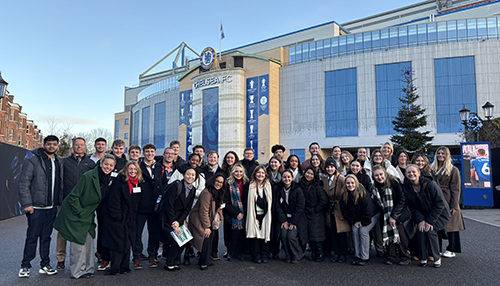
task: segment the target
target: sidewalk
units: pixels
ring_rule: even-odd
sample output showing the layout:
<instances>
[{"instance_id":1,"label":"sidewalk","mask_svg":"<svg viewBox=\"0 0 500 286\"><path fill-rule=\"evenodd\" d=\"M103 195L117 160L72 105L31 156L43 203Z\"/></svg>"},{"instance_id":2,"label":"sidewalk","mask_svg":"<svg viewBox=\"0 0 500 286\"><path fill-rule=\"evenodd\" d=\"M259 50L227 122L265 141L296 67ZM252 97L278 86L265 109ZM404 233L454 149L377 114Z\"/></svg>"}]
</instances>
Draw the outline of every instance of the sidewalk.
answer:
<instances>
[{"instance_id":1,"label":"sidewalk","mask_svg":"<svg viewBox=\"0 0 500 286\"><path fill-rule=\"evenodd\" d=\"M462 209L462 213L464 218L470 219L479 222L498 227L500 227L500 209Z\"/></svg>"}]
</instances>

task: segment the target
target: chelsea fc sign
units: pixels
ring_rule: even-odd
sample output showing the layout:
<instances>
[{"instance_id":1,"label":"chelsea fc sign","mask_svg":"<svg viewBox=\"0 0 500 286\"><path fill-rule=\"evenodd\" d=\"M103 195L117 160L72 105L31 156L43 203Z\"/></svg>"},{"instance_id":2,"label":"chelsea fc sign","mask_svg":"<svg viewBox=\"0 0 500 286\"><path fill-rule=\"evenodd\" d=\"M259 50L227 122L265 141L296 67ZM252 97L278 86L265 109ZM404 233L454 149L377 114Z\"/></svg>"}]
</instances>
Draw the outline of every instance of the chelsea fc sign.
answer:
<instances>
[{"instance_id":1,"label":"chelsea fc sign","mask_svg":"<svg viewBox=\"0 0 500 286\"><path fill-rule=\"evenodd\" d=\"M217 54L215 50L211 47L206 47L201 54L200 59L200 63L202 68L206 70L208 70L212 67L213 67L217 60Z\"/></svg>"}]
</instances>

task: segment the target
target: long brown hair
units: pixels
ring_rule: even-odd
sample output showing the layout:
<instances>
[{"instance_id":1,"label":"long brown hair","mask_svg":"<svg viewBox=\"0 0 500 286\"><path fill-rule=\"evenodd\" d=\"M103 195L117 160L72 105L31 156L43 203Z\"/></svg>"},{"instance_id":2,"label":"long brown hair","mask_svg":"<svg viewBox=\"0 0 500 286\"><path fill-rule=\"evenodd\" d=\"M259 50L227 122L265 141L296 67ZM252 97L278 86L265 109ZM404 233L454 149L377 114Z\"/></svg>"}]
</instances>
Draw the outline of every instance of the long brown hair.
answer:
<instances>
[{"instance_id":1,"label":"long brown hair","mask_svg":"<svg viewBox=\"0 0 500 286\"><path fill-rule=\"evenodd\" d=\"M129 160L124 167L120 172L120 174L123 174L128 182L129 178L128 171L128 167L131 165L133 165L135 166L137 170L137 174L136 178L138 179L138 182L142 182L143 181L142 174L140 167L136 161Z\"/></svg>"},{"instance_id":2,"label":"long brown hair","mask_svg":"<svg viewBox=\"0 0 500 286\"><path fill-rule=\"evenodd\" d=\"M350 174L348 175L347 175L345 180L346 182L343 192L343 199L346 204L348 200L348 196L350 192L347 188L347 180L351 178L355 181L355 189L352 193L354 197L354 204L357 205L359 200L360 199L364 199L365 193L366 193L364 188L362 184L361 185L355 175L351 174Z\"/></svg>"}]
</instances>

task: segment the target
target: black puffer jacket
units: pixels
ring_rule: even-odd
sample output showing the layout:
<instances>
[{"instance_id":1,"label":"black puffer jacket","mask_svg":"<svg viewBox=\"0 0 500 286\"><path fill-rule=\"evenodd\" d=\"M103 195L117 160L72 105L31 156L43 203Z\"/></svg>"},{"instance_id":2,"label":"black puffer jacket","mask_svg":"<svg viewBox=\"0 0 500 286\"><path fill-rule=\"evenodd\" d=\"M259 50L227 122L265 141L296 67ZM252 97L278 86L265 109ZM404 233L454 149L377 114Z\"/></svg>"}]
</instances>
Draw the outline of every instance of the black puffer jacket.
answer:
<instances>
[{"instance_id":1,"label":"black puffer jacket","mask_svg":"<svg viewBox=\"0 0 500 286\"><path fill-rule=\"evenodd\" d=\"M356 222L360 221L362 226L367 226L371 223L372 213L372 204L370 196L365 192L363 199L359 198L357 204L355 204L354 198L349 191L347 201L346 203L343 197L340 201L340 206L342 213L344 217L352 227Z\"/></svg>"},{"instance_id":2,"label":"black puffer jacket","mask_svg":"<svg viewBox=\"0 0 500 286\"><path fill-rule=\"evenodd\" d=\"M56 174L54 191L54 197L51 196L51 191L49 194L49 182L47 176L47 172L43 157L47 157L42 147L37 149L33 150L34 156L31 157L24 162L21 173L21 178L19 184L19 200L23 209L30 206L39 207L55 206L61 204L63 195L62 190L60 187L61 181L60 163L61 159L56 155L54 154L56 170L55 173Z\"/></svg>"},{"instance_id":3,"label":"black puffer jacket","mask_svg":"<svg viewBox=\"0 0 500 286\"><path fill-rule=\"evenodd\" d=\"M94 168L96 163L92 160L85 154L77 160L73 154L62 159L61 165L62 179L63 199L69 194L76 185L84 173Z\"/></svg>"}]
</instances>

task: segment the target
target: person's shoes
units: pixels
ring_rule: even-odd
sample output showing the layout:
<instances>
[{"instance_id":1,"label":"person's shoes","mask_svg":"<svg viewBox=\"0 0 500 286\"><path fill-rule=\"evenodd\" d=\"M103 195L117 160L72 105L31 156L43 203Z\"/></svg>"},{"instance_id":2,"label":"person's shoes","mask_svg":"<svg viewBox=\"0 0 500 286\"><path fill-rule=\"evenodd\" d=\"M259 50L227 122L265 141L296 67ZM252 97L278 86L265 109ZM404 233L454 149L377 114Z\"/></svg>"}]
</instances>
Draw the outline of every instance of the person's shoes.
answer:
<instances>
[{"instance_id":1,"label":"person's shoes","mask_svg":"<svg viewBox=\"0 0 500 286\"><path fill-rule=\"evenodd\" d=\"M298 264L299 263L304 259L302 258L300 259L296 260L298 259L294 259L290 262L293 264Z\"/></svg>"},{"instance_id":2,"label":"person's shoes","mask_svg":"<svg viewBox=\"0 0 500 286\"><path fill-rule=\"evenodd\" d=\"M452 258L456 256L455 252L452 252L447 250L441 255L444 257L448 258Z\"/></svg>"},{"instance_id":3,"label":"person's shoes","mask_svg":"<svg viewBox=\"0 0 500 286\"><path fill-rule=\"evenodd\" d=\"M208 266L206 265L201 265L200 268L203 272L204 271L208 269Z\"/></svg>"},{"instance_id":4,"label":"person's shoes","mask_svg":"<svg viewBox=\"0 0 500 286\"><path fill-rule=\"evenodd\" d=\"M21 278L28 278L30 275L30 268L24 267L20 269L19 272L18 276Z\"/></svg>"},{"instance_id":5,"label":"person's shoes","mask_svg":"<svg viewBox=\"0 0 500 286\"><path fill-rule=\"evenodd\" d=\"M344 263L346 260L346 256L344 255L339 255L336 261L338 263Z\"/></svg>"},{"instance_id":6,"label":"person's shoes","mask_svg":"<svg viewBox=\"0 0 500 286\"><path fill-rule=\"evenodd\" d=\"M262 264L263 263L267 263L268 261L268 256L266 255L261 255Z\"/></svg>"},{"instance_id":7,"label":"person's shoes","mask_svg":"<svg viewBox=\"0 0 500 286\"><path fill-rule=\"evenodd\" d=\"M176 271L180 271L182 269L177 265L174 266L174 267Z\"/></svg>"},{"instance_id":8,"label":"person's shoes","mask_svg":"<svg viewBox=\"0 0 500 286\"><path fill-rule=\"evenodd\" d=\"M104 261L98 266L97 270L100 271L105 271L109 269L110 267L110 263L108 261Z\"/></svg>"},{"instance_id":9,"label":"person's shoes","mask_svg":"<svg viewBox=\"0 0 500 286\"><path fill-rule=\"evenodd\" d=\"M337 258L338 260L338 255L335 253L334 252L330 260L332 262L336 262Z\"/></svg>"},{"instance_id":10,"label":"person's shoes","mask_svg":"<svg viewBox=\"0 0 500 286\"><path fill-rule=\"evenodd\" d=\"M429 261L434 261L434 257L430 256L428 258Z\"/></svg>"},{"instance_id":11,"label":"person's shoes","mask_svg":"<svg viewBox=\"0 0 500 286\"><path fill-rule=\"evenodd\" d=\"M111 271L109 270L111 269L108 269L106 270L104 275L108 276L109 275L113 275L111 276L117 275L117 272Z\"/></svg>"},{"instance_id":12,"label":"person's shoes","mask_svg":"<svg viewBox=\"0 0 500 286\"><path fill-rule=\"evenodd\" d=\"M427 267L428 263L427 261L420 261L420 264L418 264L422 267Z\"/></svg>"},{"instance_id":13,"label":"person's shoes","mask_svg":"<svg viewBox=\"0 0 500 286\"><path fill-rule=\"evenodd\" d=\"M57 274L57 270L52 268L50 265L45 265L47 266L43 266L39 271L39 274L43 274L52 275Z\"/></svg>"},{"instance_id":14,"label":"person's shoes","mask_svg":"<svg viewBox=\"0 0 500 286\"><path fill-rule=\"evenodd\" d=\"M58 270L64 270L65 268L65 261L61 261L57 263L56 268Z\"/></svg>"},{"instance_id":15,"label":"person's shoes","mask_svg":"<svg viewBox=\"0 0 500 286\"><path fill-rule=\"evenodd\" d=\"M133 263L133 268L137 270L138 270L142 269L142 265L141 260L137 259L135 259Z\"/></svg>"},{"instance_id":16,"label":"person's shoes","mask_svg":"<svg viewBox=\"0 0 500 286\"><path fill-rule=\"evenodd\" d=\"M316 259L315 262L320 262L324 261L324 257L323 254L319 254Z\"/></svg>"},{"instance_id":17,"label":"person's shoes","mask_svg":"<svg viewBox=\"0 0 500 286\"><path fill-rule=\"evenodd\" d=\"M119 273L122 274L126 274L131 272L131 270L129 269L122 269L122 271L121 269Z\"/></svg>"},{"instance_id":18,"label":"person's shoes","mask_svg":"<svg viewBox=\"0 0 500 286\"><path fill-rule=\"evenodd\" d=\"M220 260L220 258L216 252L215 254L213 254L210 256L212 260Z\"/></svg>"},{"instance_id":19,"label":"person's shoes","mask_svg":"<svg viewBox=\"0 0 500 286\"><path fill-rule=\"evenodd\" d=\"M400 265L405 266L410 264L410 260L404 259L403 259L399 261L398 265Z\"/></svg>"},{"instance_id":20,"label":"person's shoes","mask_svg":"<svg viewBox=\"0 0 500 286\"><path fill-rule=\"evenodd\" d=\"M432 267L435 268L440 268L442 266L441 259L439 259L436 261L435 262Z\"/></svg>"},{"instance_id":21,"label":"person's shoes","mask_svg":"<svg viewBox=\"0 0 500 286\"><path fill-rule=\"evenodd\" d=\"M141 253L140 255L140 259L143 261L147 261L148 259L148 257Z\"/></svg>"},{"instance_id":22,"label":"person's shoes","mask_svg":"<svg viewBox=\"0 0 500 286\"><path fill-rule=\"evenodd\" d=\"M384 257L384 253L382 252L377 252L376 257L380 257L380 258Z\"/></svg>"},{"instance_id":23,"label":"person's shoes","mask_svg":"<svg viewBox=\"0 0 500 286\"><path fill-rule=\"evenodd\" d=\"M90 278L95 276L94 273L87 273L81 276L79 277L82 278Z\"/></svg>"},{"instance_id":24,"label":"person's shoes","mask_svg":"<svg viewBox=\"0 0 500 286\"><path fill-rule=\"evenodd\" d=\"M102 263L103 259L102 261L101 254L99 252L95 252L95 257L97 258L98 262L98 263Z\"/></svg>"},{"instance_id":25,"label":"person's shoes","mask_svg":"<svg viewBox=\"0 0 500 286\"><path fill-rule=\"evenodd\" d=\"M149 258L149 262L148 263L150 268L157 268L158 265L156 260L153 258Z\"/></svg>"},{"instance_id":26,"label":"person's shoes","mask_svg":"<svg viewBox=\"0 0 500 286\"><path fill-rule=\"evenodd\" d=\"M357 264L360 260L361 259L356 257L351 263L351 265L357 265Z\"/></svg>"},{"instance_id":27,"label":"person's shoes","mask_svg":"<svg viewBox=\"0 0 500 286\"><path fill-rule=\"evenodd\" d=\"M394 261L390 259L387 259L384 263L387 265L393 265L394 263Z\"/></svg>"},{"instance_id":28,"label":"person's shoes","mask_svg":"<svg viewBox=\"0 0 500 286\"><path fill-rule=\"evenodd\" d=\"M228 256L228 252L226 252L223 254L223 258L227 258Z\"/></svg>"},{"instance_id":29,"label":"person's shoes","mask_svg":"<svg viewBox=\"0 0 500 286\"><path fill-rule=\"evenodd\" d=\"M369 264L369 260L362 260L360 259L357 263L356 265L361 266L365 266Z\"/></svg>"},{"instance_id":30,"label":"person's shoes","mask_svg":"<svg viewBox=\"0 0 500 286\"><path fill-rule=\"evenodd\" d=\"M187 266L191 265L189 257L184 257L183 265Z\"/></svg>"},{"instance_id":31,"label":"person's shoes","mask_svg":"<svg viewBox=\"0 0 500 286\"><path fill-rule=\"evenodd\" d=\"M257 259L257 258L253 260L253 262L258 264L262 263L262 260L261 259Z\"/></svg>"},{"instance_id":32,"label":"person's shoes","mask_svg":"<svg viewBox=\"0 0 500 286\"><path fill-rule=\"evenodd\" d=\"M164 265L164 269L168 271L172 271L170 272L176 271L175 266L170 266Z\"/></svg>"}]
</instances>

